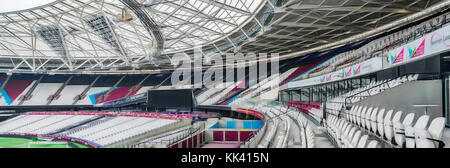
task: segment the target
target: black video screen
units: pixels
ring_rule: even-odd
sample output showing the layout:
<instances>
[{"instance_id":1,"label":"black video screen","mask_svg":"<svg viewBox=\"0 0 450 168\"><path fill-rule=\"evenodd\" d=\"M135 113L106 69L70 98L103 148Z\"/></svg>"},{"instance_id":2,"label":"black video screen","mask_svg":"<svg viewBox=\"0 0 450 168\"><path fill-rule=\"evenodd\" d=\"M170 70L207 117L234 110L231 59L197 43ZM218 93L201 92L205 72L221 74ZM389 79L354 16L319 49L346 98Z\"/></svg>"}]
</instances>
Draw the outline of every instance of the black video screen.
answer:
<instances>
[{"instance_id":1,"label":"black video screen","mask_svg":"<svg viewBox=\"0 0 450 168\"><path fill-rule=\"evenodd\" d=\"M148 106L151 107L165 108L184 107L190 108L194 106L193 98L193 93L192 89L180 89L176 90L149 90L148 93Z\"/></svg>"}]
</instances>

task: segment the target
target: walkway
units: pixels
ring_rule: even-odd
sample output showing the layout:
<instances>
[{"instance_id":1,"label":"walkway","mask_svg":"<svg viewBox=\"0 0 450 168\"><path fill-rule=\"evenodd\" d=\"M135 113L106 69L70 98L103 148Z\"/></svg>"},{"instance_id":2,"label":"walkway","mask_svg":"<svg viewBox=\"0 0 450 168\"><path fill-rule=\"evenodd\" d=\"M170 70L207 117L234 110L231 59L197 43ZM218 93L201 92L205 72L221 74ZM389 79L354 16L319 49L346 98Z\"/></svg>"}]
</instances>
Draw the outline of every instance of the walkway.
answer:
<instances>
[{"instance_id":1,"label":"walkway","mask_svg":"<svg viewBox=\"0 0 450 168\"><path fill-rule=\"evenodd\" d=\"M330 141L326 133L326 128L323 127L319 125L319 122L318 122L314 119L308 115L305 114L304 117L305 115L309 122L309 123L312 127L313 131L315 134L315 143L314 148L336 148Z\"/></svg>"}]
</instances>

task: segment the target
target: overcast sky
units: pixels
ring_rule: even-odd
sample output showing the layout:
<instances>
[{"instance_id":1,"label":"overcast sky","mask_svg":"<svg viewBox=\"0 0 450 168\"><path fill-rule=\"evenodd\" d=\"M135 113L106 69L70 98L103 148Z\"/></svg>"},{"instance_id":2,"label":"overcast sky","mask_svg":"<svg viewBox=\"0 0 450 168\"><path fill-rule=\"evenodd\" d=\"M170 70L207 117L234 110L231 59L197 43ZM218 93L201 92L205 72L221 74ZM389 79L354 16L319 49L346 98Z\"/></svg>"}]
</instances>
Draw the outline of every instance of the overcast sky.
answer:
<instances>
[{"instance_id":1,"label":"overcast sky","mask_svg":"<svg viewBox=\"0 0 450 168\"><path fill-rule=\"evenodd\" d=\"M35 7L49 3L54 1L56 0L1 0L0 3L1 3L0 8L0 13L7 12L9 12L19 10L27 9Z\"/></svg>"}]
</instances>

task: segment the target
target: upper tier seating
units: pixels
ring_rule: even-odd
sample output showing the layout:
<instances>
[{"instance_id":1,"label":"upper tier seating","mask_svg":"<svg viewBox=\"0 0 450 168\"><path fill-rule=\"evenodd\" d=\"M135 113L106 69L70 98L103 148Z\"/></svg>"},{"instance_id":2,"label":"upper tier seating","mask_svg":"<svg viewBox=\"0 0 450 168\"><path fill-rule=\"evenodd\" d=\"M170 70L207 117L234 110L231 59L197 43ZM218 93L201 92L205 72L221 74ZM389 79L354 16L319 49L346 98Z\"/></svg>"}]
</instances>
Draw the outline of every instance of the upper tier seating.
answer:
<instances>
[{"instance_id":1,"label":"upper tier seating","mask_svg":"<svg viewBox=\"0 0 450 168\"><path fill-rule=\"evenodd\" d=\"M49 99L50 96L56 93L56 91L64 84L60 83L39 83L36 87L31 94L32 97L28 100L24 101L23 105L45 105L48 103Z\"/></svg>"},{"instance_id":2,"label":"upper tier seating","mask_svg":"<svg viewBox=\"0 0 450 168\"><path fill-rule=\"evenodd\" d=\"M11 78L4 87L5 95L2 95L0 102L0 105L17 105L21 96L25 94L34 83L36 81L32 80L30 80L14 79L12 76L12 80Z\"/></svg>"},{"instance_id":3,"label":"upper tier seating","mask_svg":"<svg viewBox=\"0 0 450 168\"><path fill-rule=\"evenodd\" d=\"M91 87L87 93L86 93L85 97L77 102L76 105L88 105L97 104L95 96L102 93L106 92L112 87Z\"/></svg>"},{"instance_id":4,"label":"upper tier seating","mask_svg":"<svg viewBox=\"0 0 450 168\"><path fill-rule=\"evenodd\" d=\"M99 98L97 100L97 104L120 99L126 96L130 91L132 87L126 86L122 86L124 87L120 87L113 89L108 95L107 92L99 94L95 97ZM128 95L131 96L132 94Z\"/></svg>"},{"instance_id":5,"label":"upper tier seating","mask_svg":"<svg viewBox=\"0 0 450 168\"><path fill-rule=\"evenodd\" d=\"M70 105L74 103L76 97L85 90L88 86L86 85L66 85L63 90L62 90L58 99L54 99L51 103L50 105Z\"/></svg>"}]
</instances>

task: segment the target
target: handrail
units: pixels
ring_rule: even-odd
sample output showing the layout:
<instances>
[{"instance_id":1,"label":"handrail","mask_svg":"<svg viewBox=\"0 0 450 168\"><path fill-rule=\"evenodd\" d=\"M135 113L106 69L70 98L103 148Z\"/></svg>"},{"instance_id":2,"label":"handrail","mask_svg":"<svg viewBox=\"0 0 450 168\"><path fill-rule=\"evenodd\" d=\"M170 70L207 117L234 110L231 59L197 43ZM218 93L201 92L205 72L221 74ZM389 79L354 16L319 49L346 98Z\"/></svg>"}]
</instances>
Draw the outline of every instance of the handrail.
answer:
<instances>
[{"instance_id":1,"label":"handrail","mask_svg":"<svg viewBox=\"0 0 450 168\"><path fill-rule=\"evenodd\" d=\"M176 138L176 139L163 140L159 143L163 143L165 141L169 142L167 143L167 147L174 145L189 137L191 137L191 136L199 134L201 131L205 131L205 123L202 124L204 125L201 125L196 128L192 132L193 127L192 127L188 130L186 131L188 132L186 136L182 136L181 138L177 137Z\"/></svg>"},{"instance_id":2,"label":"handrail","mask_svg":"<svg viewBox=\"0 0 450 168\"><path fill-rule=\"evenodd\" d=\"M365 92L367 92L369 95L370 97L370 90L371 90L377 87L381 86L385 84L387 84L388 88L392 88L389 85L389 83L397 79L390 79L390 80L383 82L382 83L371 87L367 89L356 93L350 96L347 96L344 101L345 106L347 106L347 100L348 100L355 97L355 96Z\"/></svg>"},{"instance_id":3,"label":"handrail","mask_svg":"<svg viewBox=\"0 0 450 168\"><path fill-rule=\"evenodd\" d=\"M390 90L391 86L389 86L389 83L400 78L409 77L407 76L413 75L440 75L437 73L407 73L403 75L389 80L380 84L373 86L372 87L356 93L350 96L347 96L344 101L344 105L346 106L348 105L347 103L349 99L353 98L362 93L367 92L369 96L371 96L369 91L377 87L381 86L385 84L387 84L387 85ZM357 96L360 97L365 97L363 96ZM430 76L432 77L434 76ZM366 97L368 97L367 95Z\"/></svg>"}]
</instances>

